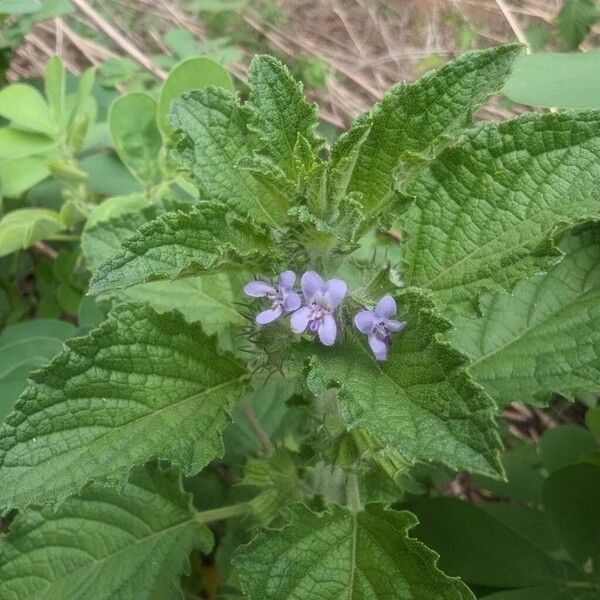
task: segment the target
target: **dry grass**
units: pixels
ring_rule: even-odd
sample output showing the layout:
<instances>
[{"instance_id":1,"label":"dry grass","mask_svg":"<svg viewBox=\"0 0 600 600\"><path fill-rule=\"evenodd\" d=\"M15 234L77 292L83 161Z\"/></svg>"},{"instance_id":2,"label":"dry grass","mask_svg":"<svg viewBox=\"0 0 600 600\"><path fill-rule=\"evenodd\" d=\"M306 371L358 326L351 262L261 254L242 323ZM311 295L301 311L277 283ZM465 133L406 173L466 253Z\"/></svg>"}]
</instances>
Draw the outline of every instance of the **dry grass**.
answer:
<instances>
[{"instance_id":1,"label":"dry grass","mask_svg":"<svg viewBox=\"0 0 600 600\"><path fill-rule=\"evenodd\" d=\"M560 0L279 0L278 7L284 17L282 24L273 24L262 16L256 2L250 1L240 16L257 41L273 51L292 60L301 55L322 60L329 75L325 89L309 89L310 95L318 101L324 119L340 127L344 126L378 100L389 86L398 81L415 79L428 69L444 62L461 52L458 31L469 28L477 34L474 45L480 47L523 38L525 28L532 23L552 23L561 4ZM127 54L160 80L165 74L148 58L155 53L171 53L161 40L164 32L173 27L187 28L197 40L204 41L207 37L205 25L183 8L179 0L110 0L110 10L100 10L108 4L86 0L73 0L78 10L68 17L40 23L28 36L18 51L9 76L13 80L30 75L39 75L49 55L56 53L61 55L72 72L77 74L88 65L97 65L108 58ZM484 118L503 119L512 116L515 111L502 108L497 103L486 106ZM251 54L241 47L243 59L230 69L237 78L244 80ZM104 34L104 39L96 42L75 32L74 24L85 25Z\"/></svg>"}]
</instances>

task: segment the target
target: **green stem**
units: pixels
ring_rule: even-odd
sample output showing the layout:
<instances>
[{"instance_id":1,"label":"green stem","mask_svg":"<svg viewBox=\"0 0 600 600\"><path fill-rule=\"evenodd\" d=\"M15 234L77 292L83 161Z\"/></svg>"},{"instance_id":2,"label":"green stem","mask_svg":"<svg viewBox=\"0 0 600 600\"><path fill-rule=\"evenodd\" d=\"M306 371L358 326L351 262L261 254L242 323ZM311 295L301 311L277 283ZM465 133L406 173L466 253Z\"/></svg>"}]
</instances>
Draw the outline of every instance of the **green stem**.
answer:
<instances>
[{"instance_id":1,"label":"green stem","mask_svg":"<svg viewBox=\"0 0 600 600\"><path fill-rule=\"evenodd\" d=\"M246 503L241 503L233 505L221 507L214 509L198 512L194 515L194 519L202 523L208 523L236 517L244 515L250 512L250 506Z\"/></svg>"},{"instance_id":2,"label":"green stem","mask_svg":"<svg viewBox=\"0 0 600 600\"><path fill-rule=\"evenodd\" d=\"M575 588L596 589L600 589L600 582L588 581L567 581L564 585L568 588Z\"/></svg>"},{"instance_id":3,"label":"green stem","mask_svg":"<svg viewBox=\"0 0 600 600\"><path fill-rule=\"evenodd\" d=\"M358 512L362 510L359 488L358 479L357 474L352 472L348 473L346 483L346 497L349 508L354 512Z\"/></svg>"}]
</instances>

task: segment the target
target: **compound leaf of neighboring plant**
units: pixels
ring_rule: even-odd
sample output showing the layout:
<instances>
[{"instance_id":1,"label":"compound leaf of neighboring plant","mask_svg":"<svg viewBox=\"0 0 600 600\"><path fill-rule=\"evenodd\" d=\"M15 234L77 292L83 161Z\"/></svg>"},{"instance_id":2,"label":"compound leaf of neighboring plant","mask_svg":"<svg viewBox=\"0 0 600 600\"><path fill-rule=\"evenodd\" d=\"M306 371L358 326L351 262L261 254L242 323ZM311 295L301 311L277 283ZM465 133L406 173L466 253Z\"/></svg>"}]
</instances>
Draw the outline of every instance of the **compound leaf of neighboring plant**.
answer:
<instances>
[{"instance_id":1,"label":"compound leaf of neighboring plant","mask_svg":"<svg viewBox=\"0 0 600 600\"><path fill-rule=\"evenodd\" d=\"M86 336L66 341L66 349L45 368L32 374L31 381L0 430L0 477L4 483L0 496L0 504L7 507L49 503L60 500L80 489L92 479L119 479L133 466L155 458L165 459L183 468L186 474L195 473L222 452L221 433L229 421L228 411L233 400L242 393L246 379L245 370L232 356L218 352L215 339L206 337L199 325L188 325L178 313L158 314L144 305L121 304L112 311L105 322Z\"/></svg>"},{"instance_id":2,"label":"compound leaf of neighboring plant","mask_svg":"<svg viewBox=\"0 0 600 600\"><path fill-rule=\"evenodd\" d=\"M600 513L600 465L582 463L568 466L553 473L545 482L543 494L545 508L555 531L574 561L589 573L593 573L596 579L600 579Z\"/></svg>"},{"instance_id":3,"label":"compound leaf of neighboring plant","mask_svg":"<svg viewBox=\"0 0 600 600\"><path fill-rule=\"evenodd\" d=\"M558 261L559 253L549 235L558 224L581 221L600 212L600 111L580 113L527 114L514 120L498 124L488 123L468 133L458 145L442 152L425 172L409 187L409 192L417 198L403 217L407 236L405 247L405 279L412 285L431 289L439 305L459 305L462 311L472 311L478 294L485 290L511 289L518 281L548 268Z\"/></svg>"},{"instance_id":4,"label":"compound leaf of neighboring plant","mask_svg":"<svg viewBox=\"0 0 600 600\"><path fill-rule=\"evenodd\" d=\"M170 118L172 125L182 133L171 156L180 167L191 174L193 182L199 190L200 200L225 203L232 209L249 215L272 226L277 226L285 221L289 199L273 188L262 183L249 172L237 166L241 159L251 157L253 151L246 126L246 117L239 106L235 95L221 88L207 88L202 90L190 92L171 104Z\"/></svg>"},{"instance_id":5,"label":"compound leaf of neighboring plant","mask_svg":"<svg viewBox=\"0 0 600 600\"><path fill-rule=\"evenodd\" d=\"M357 514L336 505L319 516L302 505L290 509L292 522L281 530L268 530L260 534L250 544L237 554L235 561L239 569L242 588L251 600L314 600L335 600L342 597L352 600L388 600L470 600L475 597L459 579L447 576L436 567L437 555L419 541L408 537L408 531L418 522L411 513L386 509L375 503Z\"/></svg>"},{"instance_id":6,"label":"compound leaf of neighboring plant","mask_svg":"<svg viewBox=\"0 0 600 600\"><path fill-rule=\"evenodd\" d=\"M450 324L431 309L431 300L416 291L408 291L399 297L399 318L408 322L406 329L394 337L387 362L376 362L366 343L349 334L332 349L303 343L302 350L309 359L308 385L315 394L329 387L337 387L340 415L349 428L359 427L375 435L386 445L396 448L406 461L441 462L455 469L494 475L501 471L498 453L501 446L494 418L494 402L477 386L473 385L465 371L466 357L436 338L447 330Z\"/></svg>"},{"instance_id":7,"label":"compound leaf of neighboring plant","mask_svg":"<svg viewBox=\"0 0 600 600\"><path fill-rule=\"evenodd\" d=\"M90 293L94 294L129 287L139 283L161 280L171 280L195 274L208 273L229 268L236 270L249 268L260 257L272 252L270 238L265 230L233 215L228 215L226 206L214 204L200 204L190 212L173 212L163 215L144 225L132 236L122 243L123 249L99 266L90 284Z\"/></svg>"},{"instance_id":8,"label":"compound leaf of neighboring plant","mask_svg":"<svg viewBox=\"0 0 600 600\"><path fill-rule=\"evenodd\" d=\"M559 238L559 246L565 253L564 259L545 274L536 276L518 284L511 295L500 293L484 295L480 301L482 317L478 319L457 317L454 322L457 328L449 334L449 340L473 359L469 368L472 375L502 406L512 401L542 404L547 402L552 391L572 399L578 394L595 391L600 377L600 223L587 223L566 232Z\"/></svg>"},{"instance_id":9,"label":"compound leaf of neighboring plant","mask_svg":"<svg viewBox=\"0 0 600 600\"><path fill-rule=\"evenodd\" d=\"M215 86L231 92L235 90L231 77L226 69L210 58L205 56L190 58L183 61L171 70L162 88L158 103L157 122L161 132L167 139L174 133L168 117L171 103L185 93L195 89L200 89L210 86Z\"/></svg>"},{"instance_id":10,"label":"compound leaf of neighboring plant","mask_svg":"<svg viewBox=\"0 0 600 600\"><path fill-rule=\"evenodd\" d=\"M52 117L52 113L41 93L35 88L27 84L15 83L0 90L0 115L12 122L13 126L28 131L38 132L52 137L57 134L57 126Z\"/></svg>"},{"instance_id":11,"label":"compound leaf of neighboring plant","mask_svg":"<svg viewBox=\"0 0 600 600\"><path fill-rule=\"evenodd\" d=\"M318 148L322 142L315 135L314 130L317 124L317 106L307 101L303 92L303 86L292 77L287 67L274 57L265 54L254 58L250 66L248 81L250 88L250 96L243 109L249 112L248 128L257 135L262 145L261 154L282 170L291 181L298 180L297 145L304 140L310 151Z\"/></svg>"},{"instance_id":12,"label":"compound leaf of neighboring plant","mask_svg":"<svg viewBox=\"0 0 600 600\"><path fill-rule=\"evenodd\" d=\"M564 0L563 5L556 18L556 23L559 35L563 43L568 50L576 50L589 32L592 26L596 21L600 15L600 7L597 0Z\"/></svg>"},{"instance_id":13,"label":"compound leaf of neighboring plant","mask_svg":"<svg viewBox=\"0 0 600 600\"><path fill-rule=\"evenodd\" d=\"M432 156L448 139L472 124L472 113L494 93L500 90L510 72L513 63L522 51L520 46L508 45L482 51L468 52L413 84L400 83L390 89L379 104L356 121L355 127L370 128L366 137L360 136L356 142L361 146L353 166L353 170L348 189L362 193L365 210L375 210L386 201L394 185L397 173L402 163L410 165L413 161ZM347 145L346 136L353 135L352 130L341 138L337 144Z\"/></svg>"},{"instance_id":14,"label":"compound leaf of neighboring plant","mask_svg":"<svg viewBox=\"0 0 600 600\"><path fill-rule=\"evenodd\" d=\"M72 324L65 321L46 319L33 319L6 327L0 334L0 422L4 419L23 390L30 372L35 368L41 367L49 362L51 358L61 350L63 342L76 334L76 329Z\"/></svg>"},{"instance_id":15,"label":"compound leaf of neighboring plant","mask_svg":"<svg viewBox=\"0 0 600 600\"><path fill-rule=\"evenodd\" d=\"M558 584L566 580L566 570L551 555L540 548L536 542L529 539L530 523L526 528L510 524L519 513L499 519L471 503L452 498L430 498L409 506L419 518L419 524L415 530L415 535L440 554L440 566L447 572L461 577L469 584L487 586L494 588L507 588Z\"/></svg>"},{"instance_id":16,"label":"compound leaf of neighboring plant","mask_svg":"<svg viewBox=\"0 0 600 600\"><path fill-rule=\"evenodd\" d=\"M142 183L149 186L155 185L160 179L159 156L162 146L162 138L156 124L157 103L149 94L134 92L119 97L112 103L108 115L108 119L111 135L118 155L134 176Z\"/></svg>"},{"instance_id":17,"label":"compound leaf of neighboring plant","mask_svg":"<svg viewBox=\"0 0 600 600\"><path fill-rule=\"evenodd\" d=\"M189 569L188 554L196 547L207 553L212 549L212 534L206 526L194 519L190 497L182 490L179 475L176 471L162 472L156 467L134 469L123 489L115 490L97 485L88 486L80 495L69 498L56 511L51 508L31 509L18 514L10 527L10 533L0 538L0 596L7 600L34 597L53 600L93 598L97 600L172 599L181 597L178 578Z\"/></svg>"},{"instance_id":18,"label":"compound leaf of neighboring plant","mask_svg":"<svg viewBox=\"0 0 600 600\"><path fill-rule=\"evenodd\" d=\"M0 256L4 256L18 250L25 249L42 240L47 239L59 233L64 229L64 225L60 218L59 213L51 209L33 208L25 208L12 211L3 216L0 222Z\"/></svg>"}]
</instances>

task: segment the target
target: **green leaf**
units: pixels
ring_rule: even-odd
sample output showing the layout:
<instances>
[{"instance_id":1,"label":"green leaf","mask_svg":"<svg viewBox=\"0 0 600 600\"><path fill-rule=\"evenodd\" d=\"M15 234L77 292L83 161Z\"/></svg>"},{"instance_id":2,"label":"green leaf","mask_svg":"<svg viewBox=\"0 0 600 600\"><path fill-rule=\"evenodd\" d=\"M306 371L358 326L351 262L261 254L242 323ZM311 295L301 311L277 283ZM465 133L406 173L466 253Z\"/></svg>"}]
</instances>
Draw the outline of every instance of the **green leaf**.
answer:
<instances>
[{"instance_id":1,"label":"green leaf","mask_svg":"<svg viewBox=\"0 0 600 600\"><path fill-rule=\"evenodd\" d=\"M172 102L185 93L195 89L201 89L210 86L219 87L231 92L235 91L231 77L226 69L213 60L207 57L195 57L183 61L172 69L163 85L158 103L157 121L158 127L165 138L169 137L174 133L168 117Z\"/></svg>"},{"instance_id":2,"label":"green leaf","mask_svg":"<svg viewBox=\"0 0 600 600\"><path fill-rule=\"evenodd\" d=\"M138 600L179 598L181 594L178 583L179 575L189 570L188 555L196 546L207 554L214 544L210 530L195 519L190 497L182 491L178 472L161 472L155 467L135 469L122 489L113 490L97 485L86 488L81 495L70 498L55 511L51 508L34 509L18 514L11 526L10 534L0 540L0 595L7 600L37 597L52 600L87 598L98 600Z\"/></svg>"},{"instance_id":3,"label":"green leaf","mask_svg":"<svg viewBox=\"0 0 600 600\"><path fill-rule=\"evenodd\" d=\"M454 600L475 598L459 579L448 577L436 567L436 554L414 539L408 537L408 532L417 522L411 513L386 510L380 505L368 505L364 511L355 514L337 505L319 516L302 505L291 509L291 523L281 530L263 532L236 556L243 590L251 600L314 600L333 600L338 598L380 600Z\"/></svg>"},{"instance_id":4,"label":"green leaf","mask_svg":"<svg viewBox=\"0 0 600 600\"><path fill-rule=\"evenodd\" d=\"M4 196L11 197L16 197L43 180L50 175L50 170L47 161L47 157L41 156L27 156L21 158L4 161L0 161L0 180Z\"/></svg>"},{"instance_id":5,"label":"green leaf","mask_svg":"<svg viewBox=\"0 0 600 600\"><path fill-rule=\"evenodd\" d=\"M459 576L470 584L494 587L519 587L552 584L563 581L566 575L564 568L528 538L530 531L517 526L507 526L505 519L500 520L470 503L451 498L433 498L411 505L420 522L414 533L440 555L440 566L444 571Z\"/></svg>"},{"instance_id":6,"label":"green leaf","mask_svg":"<svg viewBox=\"0 0 600 600\"><path fill-rule=\"evenodd\" d=\"M250 91L249 101L243 107L249 112L248 128L256 134L261 143L261 154L272 162L292 181L296 181L299 176L297 163L295 159L295 149L299 140L304 139L311 150L317 149L322 143L313 133L317 123L317 106L307 101L303 92L302 84L294 80L286 66L272 56L260 55L253 59L249 69L248 80ZM305 161L302 166L307 166Z\"/></svg>"},{"instance_id":7,"label":"green leaf","mask_svg":"<svg viewBox=\"0 0 600 600\"><path fill-rule=\"evenodd\" d=\"M7 160L22 158L37 154L44 154L53 150L57 147L56 141L44 135L25 131L9 127L0 128L0 160Z\"/></svg>"},{"instance_id":8,"label":"green leaf","mask_svg":"<svg viewBox=\"0 0 600 600\"><path fill-rule=\"evenodd\" d=\"M289 201L276 191L257 180L253 175L237 167L239 160L252 154L252 146L246 127L246 119L237 103L236 95L218 88L208 88L203 90L191 92L172 103L170 115L172 125L182 131L182 137L171 155L178 165L192 174L194 183L199 190L201 200L225 203L234 210L245 213L263 222L277 226L285 221Z\"/></svg>"},{"instance_id":9,"label":"green leaf","mask_svg":"<svg viewBox=\"0 0 600 600\"><path fill-rule=\"evenodd\" d=\"M52 116L55 123L60 123L65 107L65 85L66 75L65 68L59 56L52 56L47 62L45 70L45 93Z\"/></svg>"},{"instance_id":10,"label":"green leaf","mask_svg":"<svg viewBox=\"0 0 600 600\"><path fill-rule=\"evenodd\" d=\"M561 425L561 426L546 430L542 436L540 442L540 452L543 466L550 473L570 464L574 463L587 454L598 449L598 445L593 434L583 427L574 425Z\"/></svg>"},{"instance_id":11,"label":"green leaf","mask_svg":"<svg viewBox=\"0 0 600 600\"><path fill-rule=\"evenodd\" d=\"M517 285L511 296L500 293L484 295L480 301L482 317L478 319L455 318L456 329L449 335L449 340L473 359L469 372L502 405L514 400L539 404L546 403L552 391L572 399L578 394L596 390L600 372L600 223L590 223L575 228L560 236L559 247L566 253L562 261L544 275L538 275Z\"/></svg>"},{"instance_id":12,"label":"green leaf","mask_svg":"<svg viewBox=\"0 0 600 600\"><path fill-rule=\"evenodd\" d=\"M360 150L355 162L348 190L362 192L365 210L373 210L384 204L392 190L400 167L410 163L414 155L432 156L447 140L448 136L454 136L472 124L472 114L492 94L499 90L510 72L512 64L522 51L521 46L507 45L483 51L468 52L413 84L400 83L390 89L379 104L356 121L354 127L369 128L367 138L359 137ZM353 128L335 144L347 145L346 137L353 134Z\"/></svg>"},{"instance_id":13,"label":"green leaf","mask_svg":"<svg viewBox=\"0 0 600 600\"><path fill-rule=\"evenodd\" d=\"M156 458L168 460L184 469L185 474L194 474L222 452L221 434L228 421L227 413L233 399L242 392L246 376L243 367L229 355L218 353L213 338L208 338L199 326L187 325L178 313L159 315L147 306L125 304L114 308L106 322L86 336L67 341L65 352L58 355L48 367L32 374L31 382L0 430L0 477L4 483L0 492L0 505L8 507L50 503L61 500L80 489L92 479L114 479L122 477L132 466Z\"/></svg>"},{"instance_id":14,"label":"green leaf","mask_svg":"<svg viewBox=\"0 0 600 600\"><path fill-rule=\"evenodd\" d=\"M427 170L410 186L409 191L417 199L404 216L407 239L405 246L405 279L412 285L429 288L440 305L458 305L465 310L472 309L475 297L486 289L499 290L512 288L516 282L548 268L556 262L559 254L549 236L558 224L578 222L600 212L600 112L528 114L501 124L487 123L467 134L458 146L443 151Z\"/></svg>"},{"instance_id":15,"label":"green leaf","mask_svg":"<svg viewBox=\"0 0 600 600\"><path fill-rule=\"evenodd\" d=\"M547 108L580 109L600 108L600 80L596 75L600 68L600 53L596 52L586 53L538 53L522 56L515 64L514 70L501 91L512 100L527 105Z\"/></svg>"},{"instance_id":16,"label":"green leaf","mask_svg":"<svg viewBox=\"0 0 600 600\"><path fill-rule=\"evenodd\" d=\"M597 594L594 590L593 583L588 586L584 584L583 589L578 589L571 586L553 586L549 587L547 586L506 591L502 592L494 593L490 595L481 596L481 600L579 600L596 600Z\"/></svg>"},{"instance_id":17,"label":"green leaf","mask_svg":"<svg viewBox=\"0 0 600 600\"><path fill-rule=\"evenodd\" d=\"M249 268L258 258L271 250L270 239L266 232L228 213L226 208L220 205L200 204L189 213L179 212L167 213L141 227L137 232L123 243L123 250L115 254L98 268L90 283L90 293L94 294L130 287L138 283L161 280L172 280L187 276L230 269Z\"/></svg>"},{"instance_id":18,"label":"green leaf","mask_svg":"<svg viewBox=\"0 0 600 600\"><path fill-rule=\"evenodd\" d=\"M565 467L553 473L546 481L543 493L545 507L556 533L575 562L589 572L593 572L598 579L600 575L600 502L600 466L584 463Z\"/></svg>"},{"instance_id":19,"label":"green leaf","mask_svg":"<svg viewBox=\"0 0 600 600\"><path fill-rule=\"evenodd\" d=\"M592 26L596 21L600 15L600 7L597 0L564 0L563 5L556 19L556 23L559 35L562 41L568 50L576 50L589 32Z\"/></svg>"},{"instance_id":20,"label":"green leaf","mask_svg":"<svg viewBox=\"0 0 600 600\"><path fill-rule=\"evenodd\" d=\"M23 14L34 13L40 10L42 6L41 0L0 0L0 14L7 15L19 15Z\"/></svg>"},{"instance_id":21,"label":"green leaf","mask_svg":"<svg viewBox=\"0 0 600 600\"><path fill-rule=\"evenodd\" d=\"M494 475L501 472L498 451L501 446L494 420L493 403L478 386L473 385L464 370L466 358L445 343L438 341L438 336L449 328L449 323L432 310L430 300L412 289L399 297L398 317L408 323L405 330L395 336L387 361L379 362L374 359L366 341L348 338L331 349L308 343L302 346L306 356L311 356L308 384L315 394L329 387L338 387L339 407L341 418L349 428L359 427L375 435L386 445L396 448L405 460L441 462L453 468Z\"/></svg>"},{"instance_id":22,"label":"green leaf","mask_svg":"<svg viewBox=\"0 0 600 600\"><path fill-rule=\"evenodd\" d=\"M132 173L141 183L152 186L158 183L161 177L159 165L159 156L162 146L162 139L156 124L157 102L147 94L138 92L124 95L117 98L111 105L108 115L108 120L112 138L119 157Z\"/></svg>"},{"instance_id":23,"label":"green leaf","mask_svg":"<svg viewBox=\"0 0 600 600\"><path fill-rule=\"evenodd\" d=\"M47 239L63 230L64 226L57 212L50 209L32 208L14 210L8 213L0 220L0 256L4 256L21 249L26 249L41 240Z\"/></svg>"},{"instance_id":24,"label":"green leaf","mask_svg":"<svg viewBox=\"0 0 600 600\"><path fill-rule=\"evenodd\" d=\"M89 180L92 190L100 194L108 196L113 196L126 195L141 191L141 187L139 183L131 174L115 154L97 153L90 156L87 156L80 161L80 166L89 176Z\"/></svg>"},{"instance_id":25,"label":"green leaf","mask_svg":"<svg viewBox=\"0 0 600 600\"><path fill-rule=\"evenodd\" d=\"M75 334L76 330L73 325L64 321L41 319L35 319L12 325L4 329L0 334L0 422L10 411L14 403L25 387L27 378L32 370L48 363L52 357L62 349L63 341Z\"/></svg>"},{"instance_id":26,"label":"green leaf","mask_svg":"<svg viewBox=\"0 0 600 600\"><path fill-rule=\"evenodd\" d=\"M83 237L85 237L85 231L90 229L98 223L108 221L130 213L134 213L128 215L130 219L135 220L136 214L149 206L150 202L143 194L133 194L126 196L120 196L108 198L96 206L87 218ZM101 257L99 262L104 262L120 245L120 243L107 254ZM136 228L135 224L128 230L132 233ZM96 268L92 266L92 271Z\"/></svg>"},{"instance_id":27,"label":"green leaf","mask_svg":"<svg viewBox=\"0 0 600 600\"><path fill-rule=\"evenodd\" d=\"M47 103L40 92L32 86L20 83L15 83L0 90L0 115L12 122L13 126L29 131L42 133L53 137L57 132L57 128Z\"/></svg>"}]
</instances>

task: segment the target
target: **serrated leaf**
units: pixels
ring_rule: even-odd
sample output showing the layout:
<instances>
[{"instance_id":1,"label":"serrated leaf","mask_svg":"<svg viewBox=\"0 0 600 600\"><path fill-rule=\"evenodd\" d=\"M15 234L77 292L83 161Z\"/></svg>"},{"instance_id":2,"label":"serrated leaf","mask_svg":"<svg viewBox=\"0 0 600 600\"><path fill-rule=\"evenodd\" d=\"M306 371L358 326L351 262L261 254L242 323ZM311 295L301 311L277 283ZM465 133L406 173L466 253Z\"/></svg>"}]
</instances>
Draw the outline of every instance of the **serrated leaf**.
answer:
<instances>
[{"instance_id":1,"label":"serrated leaf","mask_svg":"<svg viewBox=\"0 0 600 600\"><path fill-rule=\"evenodd\" d=\"M292 181L297 181L299 174L299 166L305 166L307 161L303 161L298 165L295 159L295 149L299 139L303 139L313 151L323 143L315 136L314 131L317 124L317 106L307 101L304 95L302 84L294 80L286 66L274 57L267 55L261 55L254 58L250 66L248 77L250 92L249 100L243 107L249 113L248 128L256 134L261 144L261 153L268 158Z\"/></svg>"},{"instance_id":2,"label":"serrated leaf","mask_svg":"<svg viewBox=\"0 0 600 600\"><path fill-rule=\"evenodd\" d=\"M468 52L413 84L400 83L390 89L381 101L368 113L360 117L348 134L342 136L336 145L348 145L347 136L352 136L354 128L370 128L367 137L358 136L356 143L360 145L350 181L348 190L362 193L365 210L376 210L386 199L392 190L398 170L411 154L428 156L434 154L448 136L455 135L472 123L472 113L492 94L500 89L509 74L514 61L522 51L520 46L508 45L481 51Z\"/></svg>"},{"instance_id":3,"label":"serrated leaf","mask_svg":"<svg viewBox=\"0 0 600 600\"><path fill-rule=\"evenodd\" d=\"M577 113L529 114L501 124L488 123L468 133L460 144L441 153L432 164L408 189L417 199L404 216L407 239L405 245L405 279L412 285L431 289L439 305L457 305L466 311L471 310L477 295L485 290L511 289L516 282L548 268L557 261L559 254L549 235L558 224L578 222L600 212L600 111Z\"/></svg>"},{"instance_id":4,"label":"serrated leaf","mask_svg":"<svg viewBox=\"0 0 600 600\"><path fill-rule=\"evenodd\" d=\"M6 327L0 334L0 420L3 420L24 388L30 371L48 363L53 356L61 350L64 340L75 335L76 329L72 324L64 321L45 319L34 319Z\"/></svg>"},{"instance_id":5,"label":"serrated leaf","mask_svg":"<svg viewBox=\"0 0 600 600\"><path fill-rule=\"evenodd\" d=\"M291 510L291 523L281 530L263 532L238 554L235 561L240 571L242 587L250 600L334 600L342 597L353 600L458 600L475 598L460 580L446 576L436 567L437 555L417 540L408 537L408 531L418 522L410 512L387 510L380 505L368 505L364 511L355 514L337 505L319 516L301 505Z\"/></svg>"},{"instance_id":6,"label":"serrated leaf","mask_svg":"<svg viewBox=\"0 0 600 600\"><path fill-rule=\"evenodd\" d=\"M516 400L524 402L540 404L547 402L552 391L572 399L578 394L597 390L600 374L600 223L589 223L572 229L561 236L559 244L565 255L561 262L544 275L538 275L517 285L511 296L500 293L484 295L480 301L482 317L478 319L455 318L456 329L449 335L449 340L473 359L469 372L502 405Z\"/></svg>"},{"instance_id":7,"label":"serrated leaf","mask_svg":"<svg viewBox=\"0 0 600 600\"><path fill-rule=\"evenodd\" d=\"M208 553L212 546L212 534L206 526L195 520L189 496L182 491L177 472L161 472L155 467L134 469L127 484L120 490L111 490L96 484L86 488L80 496L71 497L55 512L52 508L32 509L19 514L11 524L10 533L0 540L0 596L5 600L20 600L26 597L55 600L92 598L96 600L173 599L181 597L177 578L188 568L188 555L195 546Z\"/></svg>"},{"instance_id":8,"label":"serrated leaf","mask_svg":"<svg viewBox=\"0 0 600 600\"><path fill-rule=\"evenodd\" d=\"M246 127L246 119L238 105L236 96L225 90L217 88L208 88L186 94L171 104L170 118L172 125L181 131L181 138L172 153L173 160L183 169L191 173L193 180L199 191L201 200L221 202L233 209L276 227L285 220L288 203L284 197L275 193L246 171L236 166L242 158L251 155L253 150Z\"/></svg>"},{"instance_id":9,"label":"serrated leaf","mask_svg":"<svg viewBox=\"0 0 600 600\"><path fill-rule=\"evenodd\" d=\"M222 452L221 433L229 421L227 413L233 399L242 392L246 376L243 366L231 356L217 352L215 340L206 336L198 325L188 325L177 313L159 315L147 306L124 304L115 308L104 323L85 337L68 340L65 351L57 356L49 366L31 375L31 382L0 430L0 478L4 482L0 494L0 505L5 507L52 503L61 500L80 489L91 479L120 478L132 466L156 458L168 460L184 469L186 474L195 473Z\"/></svg>"},{"instance_id":10,"label":"serrated leaf","mask_svg":"<svg viewBox=\"0 0 600 600\"><path fill-rule=\"evenodd\" d=\"M172 280L187 276L230 269L247 268L263 255L273 252L266 230L257 227L246 221L227 214L227 208L221 205L201 204L193 208L189 213L173 212L163 215L144 225L132 236L122 243L123 249L98 267L90 283L90 294L97 294L112 290L127 288L139 283L163 280Z\"/></svg>"},{"instance_id":11,"label":"serrated leaf","mask_svg":"<svg viewBox=\"0 0 600 600\"><path fill-rule=\"evenodd\" d=\"M338 387L339 408L342 419L349 428L362 428L378 437L384 444L396 448L405 460L441 462L455 469L490 474L501 473L498 452L501 446L494 420L493 402L479 387L474 385L464 370L466 358L437 337L449 328L449 323L432 310L430 299L411 289L399 297L398 317L408 322L406 329L395 336L387 361L377 363L365 341L349 337L331 349L312 344L303 346L304 354L311 356L308 382L313 392L317 393L331 386Z\"/></svg>"}]
</instances>

